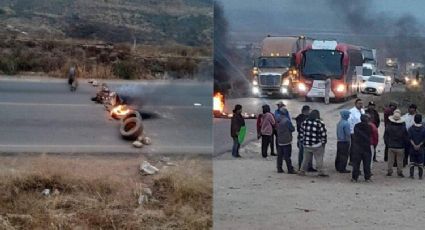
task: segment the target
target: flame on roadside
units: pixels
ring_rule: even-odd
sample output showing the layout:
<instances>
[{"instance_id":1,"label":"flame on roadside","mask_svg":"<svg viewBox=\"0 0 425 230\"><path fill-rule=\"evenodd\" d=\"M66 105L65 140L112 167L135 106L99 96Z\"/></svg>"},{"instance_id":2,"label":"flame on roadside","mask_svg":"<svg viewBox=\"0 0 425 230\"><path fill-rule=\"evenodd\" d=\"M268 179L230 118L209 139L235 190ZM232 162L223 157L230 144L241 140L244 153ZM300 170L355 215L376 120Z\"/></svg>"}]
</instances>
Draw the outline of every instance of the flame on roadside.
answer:
<instances>
[{"instance_id":1,"label":"flame on roadside","mask_svg":"<svg viewBox=\"0 0 425 230\"><path fill-rule=\"evenodd\" d=\"M224 95L219 92L218 92L214 94L213 101L213 111L218 111L222 113L224 109Z\"/></svg>"},{"instance_id":2,"label":"flame on roadside","mask_svg":"<svg viewBox=\"0 0 425 230\"><path fill-rule=\"evenodd\" d=\"M130 109L125 105L119 105L115 107L111 110L110 114L113 115L119 116L123 116L129 113L130 111Z\"/></svg>"}]
</instances>

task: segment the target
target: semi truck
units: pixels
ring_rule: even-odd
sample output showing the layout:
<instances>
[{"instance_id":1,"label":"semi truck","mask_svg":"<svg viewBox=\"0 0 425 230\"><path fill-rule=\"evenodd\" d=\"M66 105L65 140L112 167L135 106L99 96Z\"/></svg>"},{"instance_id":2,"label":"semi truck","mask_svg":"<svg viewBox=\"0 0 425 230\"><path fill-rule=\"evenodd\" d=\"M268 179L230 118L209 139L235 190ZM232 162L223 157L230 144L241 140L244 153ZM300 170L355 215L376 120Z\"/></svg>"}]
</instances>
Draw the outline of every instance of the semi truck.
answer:
<instances>
[{"instance_id":1,"label":"semi truck","mask_svg":"<svg viewBox=\"0 0 425 230\"><path fill-rule=\"evenodd\" d=\"M313 39L302 36L270 36L270 35L263 39L261 46L261 52L258 58L254 59L254 66L252 72L253 75L252 80L252 93L256 96L260 96L264 95L269 96L275 95L292 97L298 93L296 85L299 80L299 73L295 65L295 54L313 42Z\"/></svg>"}]
</instances>

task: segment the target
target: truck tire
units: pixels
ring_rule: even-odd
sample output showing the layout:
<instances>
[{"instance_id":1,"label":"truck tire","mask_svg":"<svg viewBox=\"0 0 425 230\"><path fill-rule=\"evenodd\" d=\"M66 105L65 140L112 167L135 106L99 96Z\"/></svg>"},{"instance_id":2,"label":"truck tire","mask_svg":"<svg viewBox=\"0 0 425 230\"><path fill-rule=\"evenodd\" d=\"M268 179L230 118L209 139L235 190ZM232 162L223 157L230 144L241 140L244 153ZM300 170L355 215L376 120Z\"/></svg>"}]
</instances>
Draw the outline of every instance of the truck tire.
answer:
<instances>
[{"instance_id":1,"label":"truck tire","mask_svg":"<svg viewBox=\"0 0 425 230\"><path fill-rule=\"evenodd\" d=\"M120 131L122 138L128 140L133 140L131 141L137 140L137 139L143 132L143 125L141 120L135 117L131 117L121 124Z\"/></svg>"}]
</instances>

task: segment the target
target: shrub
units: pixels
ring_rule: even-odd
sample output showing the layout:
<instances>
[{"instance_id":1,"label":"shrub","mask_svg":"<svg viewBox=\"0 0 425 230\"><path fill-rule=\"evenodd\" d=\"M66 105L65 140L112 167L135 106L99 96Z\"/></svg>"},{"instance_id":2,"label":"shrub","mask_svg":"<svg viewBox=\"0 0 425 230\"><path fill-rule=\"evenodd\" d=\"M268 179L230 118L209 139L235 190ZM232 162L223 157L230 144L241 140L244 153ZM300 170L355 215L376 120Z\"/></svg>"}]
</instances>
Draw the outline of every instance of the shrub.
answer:
<instances>
[{"instance_id":1,"label":"shrub","mask_svg":"<svg viewBox=\"0 0 425 230\"><path fill-rule=\"evenodd\" d=\"M130 80L138 79L138 65L133 61L119 61L113 65L113 73L118 77L123 79Z\"/></svg>"}]
</instances>

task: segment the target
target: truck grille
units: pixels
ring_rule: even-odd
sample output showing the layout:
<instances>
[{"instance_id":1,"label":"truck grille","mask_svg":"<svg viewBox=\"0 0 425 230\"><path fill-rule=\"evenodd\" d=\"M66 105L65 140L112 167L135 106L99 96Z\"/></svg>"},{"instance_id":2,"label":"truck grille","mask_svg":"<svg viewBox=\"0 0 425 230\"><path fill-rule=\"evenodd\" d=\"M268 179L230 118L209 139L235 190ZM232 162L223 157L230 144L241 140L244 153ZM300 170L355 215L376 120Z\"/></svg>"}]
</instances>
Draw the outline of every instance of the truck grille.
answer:
<instances>
[{"instance_id":1,"label":"truck grille","mask_svg":"<svg viewBox=\"0 0 425 230\"><path fill-rule=\"evenodd\" d=\"M259 84L262 86L280 86L281 84L281 79L280 75L260 75L259 78Z\"/></svg>"},{"instance_id":2,"label":"truck grille","mask_svg":"<svg viewBox=\"0 0 425 230\"><path fill-rule=\"evenodd\" d=\"M375 88L367 87L365 89L366 92L371 92L372 93L376 92L376 89Z\"/></svg>"}]
</instances>

